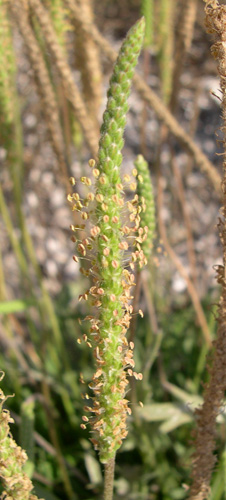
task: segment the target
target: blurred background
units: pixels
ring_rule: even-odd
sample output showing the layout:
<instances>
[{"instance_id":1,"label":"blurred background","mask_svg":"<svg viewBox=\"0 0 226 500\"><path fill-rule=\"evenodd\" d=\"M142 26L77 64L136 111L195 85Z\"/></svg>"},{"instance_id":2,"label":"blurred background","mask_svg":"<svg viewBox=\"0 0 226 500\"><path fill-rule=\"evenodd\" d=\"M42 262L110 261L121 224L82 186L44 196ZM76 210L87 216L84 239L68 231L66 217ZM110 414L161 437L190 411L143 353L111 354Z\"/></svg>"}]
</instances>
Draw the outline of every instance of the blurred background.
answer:
<instances>
[{"instance_id":1,"label":"blurred background","mask_svg":"<svg viewBox=\"0 0 226 500\"><path fill-rule=\"evenodd\" d=\"M125 133L123 173L130 173L137 155L143 154L149 165L156 203L156 232L147 267L142 272L138 306L144 311L144 318L137 318L135 330L135 368L143 373L143 381L134 383L128 395L133 412L128 421L129 434L117 456L115 491L115 500L181 500L186 498L191 467L192 431L195 425L193 411L202 401L202 383L207 381L206 359L216 334L216 318L219 293L213 266L222 262L217 226L220 204L220 176L222 159L219 79L215 62L210 53L211 40L205 31L203 2L199 0L101 0L8 0L0 0L0 225L1 239L0 262L0 369L6 373L1 386L6 394L16 394L6 402L15 421L11 432L28 454L27 472L34 482L36 494L48 500L95 500L101 497L103 472L89 439L89 431L80 429L83 406L80 372L88 385L93 373L93 362L86 346L78 345L76 339L88 330L85 322L78 323L90 312L89 305L78 302L78 296L88 288L87 278L79 273L79 266L72 259L74 248L69 227L77 219L67 201L70 175L78 178L89 173L88 160L97 154L99 133L114 56L131 25L143 14L146 19L145 43L137 68L140 79L134 83ZM225 493L225 410L218 418L216 441L217 464L212 479L212 500L223 500Z\"/></svg>"}]
</instances>

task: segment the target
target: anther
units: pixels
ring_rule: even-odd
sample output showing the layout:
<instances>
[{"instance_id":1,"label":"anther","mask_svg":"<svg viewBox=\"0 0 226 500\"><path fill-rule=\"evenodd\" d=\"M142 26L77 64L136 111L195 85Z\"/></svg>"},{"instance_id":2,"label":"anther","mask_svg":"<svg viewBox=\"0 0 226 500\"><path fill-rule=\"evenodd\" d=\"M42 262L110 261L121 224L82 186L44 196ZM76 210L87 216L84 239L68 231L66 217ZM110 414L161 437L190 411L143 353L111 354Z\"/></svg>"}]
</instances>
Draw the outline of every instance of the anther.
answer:
<instances>
[{"instance_id":1,"label":"anther","mask_svg":"<svg viewBox=\"0 0 226 500\"><path fill-rule=\"evenodd\" d=\"M76 182L74 177L70 177L69 180L70 183L73 187L76 183Z\"/></svg>"},{"instance_id":2,"label":"anther","mask_svg":"<svg viewBox=\"0 0 226 500\"><path fill-rule=\"evenodd\" d=\"M88 162L88 163L91 168L95 168L94 167L96 163L94 159L90 159Z\"/></svg>"}]
</instances>

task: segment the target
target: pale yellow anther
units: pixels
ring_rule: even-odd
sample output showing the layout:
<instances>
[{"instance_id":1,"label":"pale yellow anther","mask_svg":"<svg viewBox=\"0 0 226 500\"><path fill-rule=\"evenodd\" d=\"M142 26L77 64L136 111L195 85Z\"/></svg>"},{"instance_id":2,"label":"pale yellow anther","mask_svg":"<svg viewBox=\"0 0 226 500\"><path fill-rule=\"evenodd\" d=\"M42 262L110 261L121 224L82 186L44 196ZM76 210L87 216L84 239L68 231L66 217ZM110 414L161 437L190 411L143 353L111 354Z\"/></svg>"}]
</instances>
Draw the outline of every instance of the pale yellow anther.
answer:
<instances>
[{"instance_id":1,"label":"pale yellow anther","mask_svg":"<svg viewBox=\"0 0 226 500\"><path fill-rule=\"evenodd\" d=\"M108 242L109 240L109 239L106 235L102 234L101 237L104 242Z\"/></svg>"},{"instance_id":2,"label":"pale yellow anther","mask_svg":"<svg viewBox=\"0 0 226 500\"><path fill-rule=\"evenodd\" d=\"M87 212L82 212L81 216L83 220L88 220L89 218L89 216Z\"/></svg>"},{"instance_id":3,"label":"pale yellow anther","mask_svg":"<svg viewBox=\"0 0 226 500\"><path fill-rule=\"evenodd\" d=\"M84 257L86 254L86 250L84 245L82 244L78 244L77 248L80 254L81 253Z\"/></svg>"},{"instance_id":4,"label":"pale yellow anther","mask_svg":"<svg viewBox=\"0 0 226 500\"><path fill-rule=\"evenodd\" d=\"M129 233L130 235L130 228L127 226L123 226L122 230L124 234L128 235Z\"/></svg>"},{"instance_id":5,"label":"pale yellow anther","mask_svg":"<svg viewBox=\"0 0 226 500\"><path fill-rule=\"evenodd\" d=\"M80 209L84 208L83 207L83 205L80 200L78 201L77 202L77 207Z\"/></svg>"},{"instance_id":6,"label":"pale yellow anther","mask_svg":"<svg viewBox=\"0 0 226 500\"><path fill-rule=\"evenodd\" d=\"M91 179L87 177L81 177L81 179L80 179L82 183L88 186L90 186L92 183Z\"/></svg>"},{"instance_id":7,"label":"pale yellow anther","mask_svg":"<svg viewBox=\"0 0 226 500\"><path fill-rule=\"evenodd\" d=\"M69 180L70 183L73 187L76 183L76 181L74 177L70 177Z\"/></svg>"},{"instance_id":8,"label":"pale yellow anther","mask_svg":"<svg viewBox=\"0 0 226 500\"><path fill-rule=\"evenodd\" d=\"M112 263L112 267L116 269L117 269L119 264L118 263L116 260L113 260Z\"/></svg>"},{"instance_id":9,"label":"pale yellow anther","mask_svg":"<svg viewBox=\"0 0 226 500\"><path fill-rule=\"evenodd\" d=\"M134 212L132 211L136 210L133 205L129 200L127 203L127 207L130 212Z\"/></svg>"},{"instance_id":10,"label":"pale yellow anther","mask_svg":"<svg viewBox=\"0 0 226 500\"><path fill-rule=\"evenodd\" d=\"M93 229L92 227L90 232L92 237L96 237L100 232L100 228L98 226L94 226Z\"/></svg>"},{"instance_id":11,"label":"pale yellow anther","mask_svg":"<svg viewBox=\"0 0 226 500\"><path fill-rule=\"evenodd\" d=\"M88 162L88 163L90 167L90 168L94 168L96 164L96 161L94 159L90 159Z\"/></svg>"},{"instance_id":12,"label":"pale yellow anther","mask_svg":"<svg viewBox=\"0 0 226 500\"><path fill-rule=\"evenodd\" d=\"M82 416L82 419L84 422L88 422L89 420L87 416Z\"/></svg>"},{"instance_id":13,"label":"pale yellow anther","mask_svg":"<svg viewBox=\"0 0 226 500\"><path fill-rule=\"evenodd\" d=\"M93 193L91 192L90 191L87 195L87 200L89 201L93 201L95 197Z\"/></svg>"},{"instance_id":14,"label":"pale yellow anther","mask_svg":"<svg viewBox=\"0 0 226 500\"><path fill-rule=\"evenodd\" d=\"M131 179L129 174L125 174L123 177L124 182L129 183Z\"/></svg>"},{"instance_id":15,"label":"pale yellow anther","mask_svg":"<svg viewBox=\"0 0 226 500\"><path fill-rule=\"evenodd\" d=\"M102 175L99 179L99 182L103 185L105 185L107 182L106 177Z\"/></svg>"},{"instance_id":16,"label":"pale yellow anther","mask_svg":"<svg viewBox=\"0 0 226 500\"><path fill-rule=\"evenodd\" d=\"M128 243L125 241L123 241L119 243L119 248L123 250L128 250Z\"/></svg>"},{"instance_id":17,"label":"pale yellow anther","mask_svg":"<svg viewBox=\"0 0 226 500\"><path fill-rule=\"evenodd\" d=\"M102 194L98 193L96 196L96 201L101 202L103 202L104 198Z\"/></svg>"},{"instance_id":18,"label":"pale yellow anther","mask_svg":"<svg viewBox=\"0 0 226 500\"><path fill-rule=\"evenodd\" d=\"M100 173L100 171L99 170L95 168L94 170L93 168L93 172L92 172L94 177L97 178L99 177Z\"/></svg>"},{"instance_id":19,"label":"pale yellow anther","mask_svg":"<svg viewBox=\"0 0 226 500\"><path fill-rule=\"evenodd\" d=\"M95 379L99 378L102 374L103 372L103 371L100 367L99 370L98 368L93 377Z\"/></svg>"}]
</instances>

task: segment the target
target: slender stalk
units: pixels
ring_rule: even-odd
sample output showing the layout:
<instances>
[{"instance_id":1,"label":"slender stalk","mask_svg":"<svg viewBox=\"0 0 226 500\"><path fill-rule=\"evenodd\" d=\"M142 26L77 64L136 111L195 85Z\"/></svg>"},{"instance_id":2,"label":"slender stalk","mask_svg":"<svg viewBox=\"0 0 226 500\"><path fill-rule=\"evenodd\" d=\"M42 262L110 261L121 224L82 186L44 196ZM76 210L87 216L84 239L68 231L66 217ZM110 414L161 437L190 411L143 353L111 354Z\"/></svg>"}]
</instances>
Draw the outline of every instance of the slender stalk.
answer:
<instances>
[{"instance_id":1,"label":"slender stalk","mask_svg":"<svg viewBox=\"0 0 226 500\"><path fill-rule=\"evenodd\" d=\"M80 124L84 134L85 139L93 156L95 156L97 152L98 140L98 135L93 123L93 121L87 111L86 105L74 80L70 67L65 59L64 53L59 43L50 17L48 12L44 7L40 0L29 0L29 4L32 10L36 15L41 28L44 39L54 59L56 67L60 76L65 93L72 106L74 112Z\"/></svg>"},{"instance_id":2,"label":"slender stalk","mask_svg":"<svg viewBox=\"0 0 226 500\"><path fill-rule=\"evenodd\" d=\"M108 461L105 465L104 485L104 500L112 500L113 498L113 486L114 480L115 460L115 456L108 460Z\"/></svg>"},{"instance_id":3,"label":"slender stalk","mask_svg":"<svg viewBox=\"0 0 226 500\"><path fill-rule=\"evenodd\" d=\"M216 462L216 455L214 452L216 445L216 419L221 410L225 396L226 386L226 82L226 35L225 31L226 17L226 5L220 5L217 0L207 1L205 9L206 15L206 23L207 31L214 34L215 38L215 42L212 48L212 52L218 63L218 70L220 77L220 84L222 95L222 111L223 125L221 129L223 133L223 145L224 149L223 158L222 193L222 207L221 211L222 217L219 218L218 225L219 234L222 246L223 258L223 265L215 266L217 275L217 281L221 286L221 295L218 307L218 324L217 337L214 343L214 351L212 357L212 362L209 368L210 377L209 382L205 384L203 397L204 401L201 408L196 409L196 428L194 433L195 439L195 451L193 455L192 483L190 491L189 500L206 500L211 495L210 482L214 466Z\"/></svg>"},{"instance_id":4,"label":"slender stalk","mask_svg":"<svg viewBox=\"0 0 226 500\"><path fill-rule=\"evenodd\" d=\"M217 193L220 193L220 176L212 163L191 138L183 129L180 124L170 112L162 101L158 96L144 81L138 74L135 74L133 81L135 87L141 97L155 112L159 120L161 120L184 148L192 155L197 166L206 174ZM111 62L115 62L117 54L108 41L103 37L94 24L90 24L81 13L79 9L72 0L64 0L64 1L72 15L76 17L77 23L79 20L81 28L93 38Z\"/></svg>"},{"instance_id":5,"label":"slender stalk","mask_svg":"<svg viewBox=\"0 0 226 500\"><path fill-rule=\"evenodd\" d=\"M196 312L198 321L202 330L203 336L208 346L211 347L212 343L209 329L203 310L198 294L195 287L189 277L183 265L171 246L168 239L165 225L161 214L163 206L163 199L164 195L163 188L163 177L161 171L161 166L159 163L158 168L158 193L157 197L158 217L158 223L160 235L163 241L166 250L168 254L172 260L175 266L182 277L186 281L188 291ZM163 136L165 131L162 131Z\"/></svg>"}]
</instances>

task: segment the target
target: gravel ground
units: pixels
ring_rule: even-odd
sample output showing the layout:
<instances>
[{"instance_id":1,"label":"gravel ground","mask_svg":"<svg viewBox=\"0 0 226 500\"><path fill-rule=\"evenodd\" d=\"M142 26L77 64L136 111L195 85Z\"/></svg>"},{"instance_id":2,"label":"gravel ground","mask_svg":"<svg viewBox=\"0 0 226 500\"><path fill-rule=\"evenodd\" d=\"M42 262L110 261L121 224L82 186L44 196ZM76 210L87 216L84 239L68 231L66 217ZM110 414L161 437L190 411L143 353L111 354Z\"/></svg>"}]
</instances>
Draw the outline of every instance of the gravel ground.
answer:
<instances>
[{"instance_id":1,"label":"gravel ground","mask_svg":"<svg viewBox=\"0 0 226 500\"><path fill-rule=\"evenodd\" d=\"M33 78L33 72L24 52L23 43L18 32L15 37L15 44L18 57L18 71L17 84L21 102L24 139L24 157L25 165L23 207L28 229L34 243L36 255L42 270L46 286L53 295L57 295L61 290L63 284L76 280L78 271L72 259L73 245L70 240L69 226L72 221L72 214L66 200L66 192L59 177L57 162L49 142L46 128L41 112L39 98L36 93ZM173 142L176 162L184 181L188 211L191 219L197 263L197 286L202 297L211 289L216 289L213 265L221 261L221 252L216 225L219 212L219 200L206 177L202 175L178 144ZM215 132L220 125L220 113L219 100L210 94L210 89L217 91L219 83L214 62L208 56L208 61L204 62L208 49L205 38L201 43L193 45L182 79L182 88L180 94L179 121L187 131L194 112L199 112L196 127L195 140L210 159L220 169L221 158L215 154L220 151L216 144ZM170 165L170 151L167 145L162 150L161 161L164 178L165 192L164 208L162 214L172 246L188 272L190 272L187 254L186 234L184 222L177 196L177 189ZM134 90L130 99L131 109L128 118L125 136L124 161L123 167L126 171L131 170L135 157L140 151L140 127L143 104ZM12 249L2 222L1 227L3 260L7 285L8 297L21 297L19 272ZM159 259L158 278L164 294L170 285L172 297L182 295L186 288L186 284L163 251ZM153 112L148 109L147 114L146 138L149 163L155 190L156 184L154 169L160 127ZM86 167L89 157L86 147L82 146L80 153L72 152L73 159L71 169L74 176L79 177ZM8 171L4 167L1 172L2 183L13 218L15 219L15 212L12 199L12 187ZM151 74L148 79L148 84L158 92L159 82L157 75ZM103 109L106 101L107 77L104 82L103 99ZM160 239L157 234L153 256L156 257ZM0 148L0 157L4 165L5 149ZM18 238L21 234L17 228L14 232ZM196 37L198 43L200 35L198 31ZM197 97L194 105L194 93ZM116 48L120 44L115 42Z\"/></svg>"}]
</instances>

